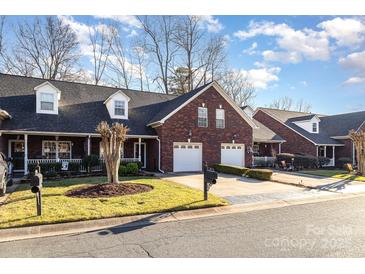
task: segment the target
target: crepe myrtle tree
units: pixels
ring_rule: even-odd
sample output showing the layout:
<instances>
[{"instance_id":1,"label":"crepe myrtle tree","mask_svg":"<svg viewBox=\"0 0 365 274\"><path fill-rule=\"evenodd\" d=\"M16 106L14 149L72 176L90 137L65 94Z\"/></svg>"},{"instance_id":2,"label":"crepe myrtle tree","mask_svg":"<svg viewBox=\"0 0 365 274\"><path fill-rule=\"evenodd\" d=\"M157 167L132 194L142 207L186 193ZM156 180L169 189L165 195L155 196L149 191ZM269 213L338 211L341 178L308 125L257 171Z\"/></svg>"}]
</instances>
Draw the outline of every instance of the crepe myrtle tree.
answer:
<instances>
[{"instance_id":1,"label":"crepe myrtle tree","mask_svg":"<svg viewBox=\"0 0 365 274\"><path fill-rule=\"evenodd\" d=\"M109 126L107 122L103 121L97 125L96 131L101 135L101 143L103 148L104 158L106 166L107 175L108 183L118 183L119 174L118 173L120 162L121 149L121 145L125 142L127 133L129 129L122 124L118 123L113 123L111 127Z\"/></svg>"},{"instance_id":2,"label":"crepe myrtle tree","mask_svg":"<svg viewBox=\"0 0 365 274\"><path fill-rule=\"evenodd\" d=\"M350 132L350 138L352 141L354 145L356 153L357 164L358 168L358 173L361 175L365 175L365 132L361 130L357 132L353 130L351 131Z\"/></svg>"}]
</instances>

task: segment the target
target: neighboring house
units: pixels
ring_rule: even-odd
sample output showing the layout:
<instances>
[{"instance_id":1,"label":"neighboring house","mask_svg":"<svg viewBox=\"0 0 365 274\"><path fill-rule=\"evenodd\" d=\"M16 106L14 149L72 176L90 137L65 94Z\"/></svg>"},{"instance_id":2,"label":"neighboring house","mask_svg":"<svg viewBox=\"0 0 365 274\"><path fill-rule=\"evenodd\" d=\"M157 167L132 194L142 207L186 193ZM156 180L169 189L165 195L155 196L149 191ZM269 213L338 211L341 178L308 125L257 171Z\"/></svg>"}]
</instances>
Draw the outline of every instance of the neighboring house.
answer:
<instances>
[{"instance_id":1,"label":"neighboring house","mask_svg":"<svg viewBox=\"0 0 365 274\"><path fill-rule=\"evenodd\" d=\"M282 144L281 151L289 153L305 153L310 155L327 157L331 159L329 166L334 166L339 158L350 158L355 164L355 157L354 148L349 136L350 130L365 130L365 111L328 116L324 115L300 112L288 111L266 108L257 108L253 114L253 118L266 126L286 140L286 142Z\"/></svg>"},{"instance_id":2,"label":"neighboring house","mask_svg":"<svg viewBox=\"0 0 365 274\"><path fill-rule=\"evenodd\" d=\"M27 173L28 163L65 161L70 162L81 162L84 156L94 154L102 156L100 145L100 137L95 130L100 121L106 121L110 124L114 122L120 122L129 127L128 137L122 149L122 158L126 161L140 160L146 169L166 172L187 171L202 171L202 161L210 163L223 163L244 166L252 166L253 128L257 128L254 122L231 100L216 82L209 83L181 96L168 95L62 81L54 81L28 77L0 74L0 150L14 159L15 170Z\"/></svg>"}]
</instances>

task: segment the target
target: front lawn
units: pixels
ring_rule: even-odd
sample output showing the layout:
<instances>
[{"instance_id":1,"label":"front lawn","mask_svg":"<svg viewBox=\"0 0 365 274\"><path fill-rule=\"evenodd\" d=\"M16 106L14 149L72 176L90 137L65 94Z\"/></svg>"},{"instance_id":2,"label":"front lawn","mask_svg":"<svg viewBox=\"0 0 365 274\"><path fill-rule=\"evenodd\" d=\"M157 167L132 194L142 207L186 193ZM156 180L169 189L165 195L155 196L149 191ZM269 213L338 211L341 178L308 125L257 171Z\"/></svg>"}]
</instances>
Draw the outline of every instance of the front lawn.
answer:
<instances>
[{"instance_id":1,"label":"front lawn","mask_svg":"<svg viewBox=\"0 0 365 274\"><path fill-rule=\"evenodd\" d=\"M363 176L359 176L351 174L343 170L329 169L316 169L312 170L304 170L299 172L306 174L322 176L334 178L345 179L365 182L365 177Z\"/></svg>"},{"instance_id":2,"label":"front lawn","mask_svg":"<svg viewBox=\"0 0 365 274\"><path fill-rule=\"evenodd\" d=\"M67 179L60 181L45 182L42 192L43 202L43 216L40 217L36 216L35 197L31 192L28 185L21 185L16 192L12 193L5 204L0 206L0 228L4 228L44 224L78 221L149 213L190 209L215 206L228 205L227 201L210 194L208 201L204 201L202 192L182 185L155 178L127 178L123 180L132 183L146 184L153 186L153 190L148 192L131 195L119 196L107 198L77 198L67 197L63 194L68 190L82 186L101 183L106 181L106 177L95 177L91 178L87 178Z\"/></svg>"}]
</instances>

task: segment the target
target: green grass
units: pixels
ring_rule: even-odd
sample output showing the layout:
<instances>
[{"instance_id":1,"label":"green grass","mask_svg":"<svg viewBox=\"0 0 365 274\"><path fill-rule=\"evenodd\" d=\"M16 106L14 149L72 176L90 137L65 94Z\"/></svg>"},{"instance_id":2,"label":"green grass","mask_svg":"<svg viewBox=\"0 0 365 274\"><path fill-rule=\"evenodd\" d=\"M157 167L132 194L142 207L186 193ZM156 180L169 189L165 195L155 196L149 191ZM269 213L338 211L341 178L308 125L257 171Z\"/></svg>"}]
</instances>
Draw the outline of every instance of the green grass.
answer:
<instances>
[{"instance_id":1,"label":"green grass","mask_svg":"<svg viewBox=\"0 0 365 274\"><path fill-rule=\"evenodd\" d=\"M327 169L317 169L313 170L307 170L301 171L301 173L313 175L323 176L328 177L335 178L352 180L365 182L365 176L358 176L353 174L349 174L349 173L343 170L339 170L333 169L335 170Z\"/></svg>"},{"instance_id":2,"label":"green grass","mask_svg":"<svg viewBox=\"0 0 365 274\"><path fill-rule=\"evenodd\" d=\"M215 206L228 205L227 201L210 194L208 201L204 201L202 192L182 185L155 178L125 178L121 180L133 183L138 183L151 185L154 189L149 192L132 195L119 196L108 198L74 198L63 196L66 191L83 185L103 183L107 180L103 177L87 178L67 179L60 181L55 181L45 182L42 190L43 206L43 216L36 216L35 197L30 191L29 186L23 185L18 188L17 191L11 194L5 204L0 206L0 228L4 228L46 224L86 220L160 212L191 209Z\"/></svg>"}]
</instances>

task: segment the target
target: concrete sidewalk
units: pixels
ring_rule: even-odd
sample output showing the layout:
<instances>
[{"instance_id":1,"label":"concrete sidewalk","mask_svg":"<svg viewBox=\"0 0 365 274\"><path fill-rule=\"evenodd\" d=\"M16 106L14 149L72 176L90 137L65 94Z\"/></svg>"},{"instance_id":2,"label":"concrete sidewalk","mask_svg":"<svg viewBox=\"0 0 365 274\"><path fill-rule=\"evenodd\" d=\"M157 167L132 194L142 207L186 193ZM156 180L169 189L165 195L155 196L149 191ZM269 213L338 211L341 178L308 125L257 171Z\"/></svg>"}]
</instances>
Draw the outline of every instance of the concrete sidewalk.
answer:
<instances>
[{"instance_id":1,"label":"concrete sidewalk","mask_svg":"<svg viewBox=\"0 0 365 274\"><path fill-rule=\"evenodd\" d=\"M274 171L272 178L272 180L281 183L298 186L301 186L322 191L325 191L341 193L346 193L365 192L365 183L346 179L335 178L331 178L322 176L318 176L300 173L294 172Z\"/></svg>"}]
</instances>

